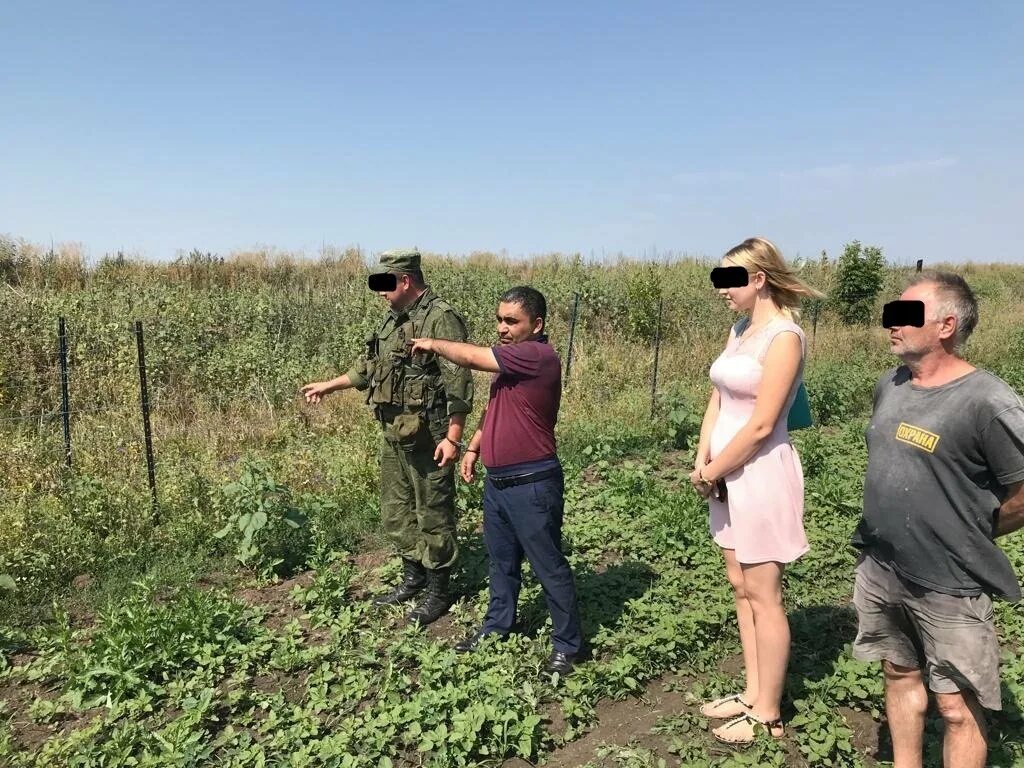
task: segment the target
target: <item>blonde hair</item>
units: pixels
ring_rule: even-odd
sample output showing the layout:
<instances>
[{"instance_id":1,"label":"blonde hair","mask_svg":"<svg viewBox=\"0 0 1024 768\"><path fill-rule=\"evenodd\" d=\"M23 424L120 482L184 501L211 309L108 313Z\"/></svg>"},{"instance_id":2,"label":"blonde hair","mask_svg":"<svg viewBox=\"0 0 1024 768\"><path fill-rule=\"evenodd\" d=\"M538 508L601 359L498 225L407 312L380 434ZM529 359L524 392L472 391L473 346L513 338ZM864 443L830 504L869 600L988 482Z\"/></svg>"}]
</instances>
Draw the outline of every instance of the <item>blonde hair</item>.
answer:
<instances>
[{"instance_id":1,"label":"blonde hair","mask_svg":"<svg viewBox=\"0 0 1024 768\"><path fill-rule=\"evenodd\" d=\"M723 257L735 262L750 272L763 272L766 277L766 284L773 301L788 319L797 322L800 316L799 308L803 298L824 298L825 294L803 282L786 263L777 247L766 238L754 237L747 239L727 252Z\"/></svg>"}]
</instances>

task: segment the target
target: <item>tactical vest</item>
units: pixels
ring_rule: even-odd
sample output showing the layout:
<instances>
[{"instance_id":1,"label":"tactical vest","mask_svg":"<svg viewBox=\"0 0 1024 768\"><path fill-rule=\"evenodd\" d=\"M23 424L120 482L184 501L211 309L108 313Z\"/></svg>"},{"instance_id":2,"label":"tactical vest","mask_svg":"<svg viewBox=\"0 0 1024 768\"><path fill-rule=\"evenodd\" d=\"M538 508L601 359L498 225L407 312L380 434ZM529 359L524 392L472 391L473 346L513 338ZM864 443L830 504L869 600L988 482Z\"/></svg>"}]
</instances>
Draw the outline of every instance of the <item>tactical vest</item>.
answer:
<instances>
[{"instance_id":1,"label":"tactical vest","mask_svg":"<svg viewBox=\"0 0 1024 768\"><path fill-rule=\"evenodd\" d=\"M382 413L393 417L399 413L418 414L427 419L439 419L447 415L447 399L436 355L419 353L411 356L409 349L412 339L421 337L429 311L451 311L464 326L464 319L447 303L434 294L407 312L386 318L377 331L367 337L366 367L370 382L367 394L367 403L374 406L377 417L382 419Z\"/></svg>"}]
</instances>

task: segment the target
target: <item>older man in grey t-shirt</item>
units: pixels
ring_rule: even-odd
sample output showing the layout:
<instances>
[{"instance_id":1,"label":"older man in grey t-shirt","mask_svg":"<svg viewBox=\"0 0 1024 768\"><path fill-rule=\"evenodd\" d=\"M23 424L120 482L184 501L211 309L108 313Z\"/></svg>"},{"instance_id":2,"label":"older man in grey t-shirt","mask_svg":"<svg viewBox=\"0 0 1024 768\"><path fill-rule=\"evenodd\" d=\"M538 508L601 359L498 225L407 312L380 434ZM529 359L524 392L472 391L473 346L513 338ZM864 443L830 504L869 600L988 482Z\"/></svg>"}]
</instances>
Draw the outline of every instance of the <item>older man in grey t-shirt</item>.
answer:
<instances>
[{"instance_id":1,"label":"older man in grey t-shirt","mask_svg":"<svg viewBox=\"0 0 1024 768\"><path fill-rule=\"evenodd\" d=\"M925 674L945 723L944 764L961 768L984 767L987 750L984 709L1000 709L999 653L990 594L1017 601L1022 595L1012 567L993 539L1024 527L1024 403L999 377L973 367L958 354L977 322L977 303L965 280L952 273L926 273L915 278L898 301L885 306L892 350L905 364L884 374L876 386L872 419L866 433L869 458L864 494L864 513L852 542L864 552L857 569L854 599L859 625L853 653L858 659L883 661L886 686L886 706L896 768L921 765L923 730L928 701Z\"/></svg>"}]
</instances>

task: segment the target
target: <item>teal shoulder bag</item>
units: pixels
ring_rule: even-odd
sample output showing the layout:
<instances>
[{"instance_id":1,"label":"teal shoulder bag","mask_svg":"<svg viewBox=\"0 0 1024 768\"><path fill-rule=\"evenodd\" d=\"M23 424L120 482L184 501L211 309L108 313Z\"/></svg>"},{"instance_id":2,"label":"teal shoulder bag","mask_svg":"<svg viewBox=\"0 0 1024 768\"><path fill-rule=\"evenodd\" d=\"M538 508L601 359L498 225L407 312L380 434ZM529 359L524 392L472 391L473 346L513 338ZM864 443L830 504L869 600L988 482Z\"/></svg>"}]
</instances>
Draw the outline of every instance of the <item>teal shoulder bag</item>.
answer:
<instances>
[{"instance_id":1,"label":"teal shoulder bag","mask_svg":"<svg viewBox=\"0 0 1024 768\"><path fill-rule=\"evenodd\" d=\"M809 400L803 381L801 381L797 391L796 396L788 414L787 429L791 432L797 430L811 427L813 423Z\"/></svg>"}]
</instances>

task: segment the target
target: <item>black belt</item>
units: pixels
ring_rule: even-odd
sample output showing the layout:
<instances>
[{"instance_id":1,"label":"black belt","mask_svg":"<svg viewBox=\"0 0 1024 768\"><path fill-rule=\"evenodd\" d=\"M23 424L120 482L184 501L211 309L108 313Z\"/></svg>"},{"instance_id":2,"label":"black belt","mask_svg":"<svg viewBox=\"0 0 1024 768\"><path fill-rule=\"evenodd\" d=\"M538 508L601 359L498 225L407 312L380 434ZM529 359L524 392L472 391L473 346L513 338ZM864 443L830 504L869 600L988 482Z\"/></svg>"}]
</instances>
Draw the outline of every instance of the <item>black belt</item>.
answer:
<instances>
[{"instance_id":1,"label":"black belt","mask_svg":"<svg viewBox=\"0 0 1024 768\"><path fill-rule=\"evenodd\" d=\"M447 417L447 405L415 411L406 410L403 406L385 405L378 404L374 406L374 418L383 423L389 423L393 421L395 417L404 413L415 413L424 417L428 420L440 421Z\"/></svg>"},{"instance_id":2,"label":"black belt","mask_svg":"<svg viewBox=\"0 0 1024 768\"><path fill-rule=\"evenodd\" d=\"M563 472L562 467L558 467L550 469L526 474L500 477L488 475L488 479L496 489L503 489L526 484L548 479L562 476Z\"/></svg>"}]
</instances>

